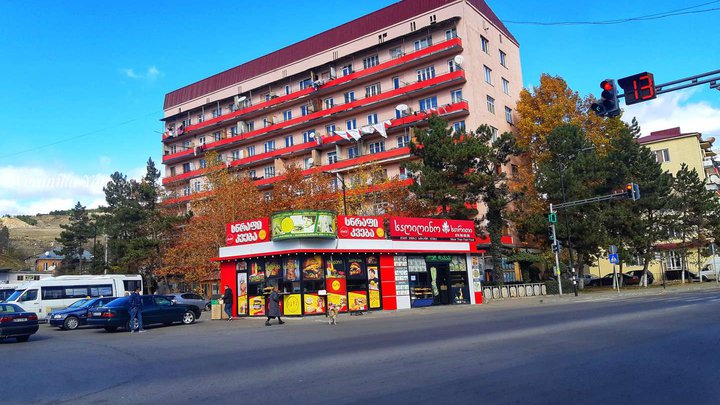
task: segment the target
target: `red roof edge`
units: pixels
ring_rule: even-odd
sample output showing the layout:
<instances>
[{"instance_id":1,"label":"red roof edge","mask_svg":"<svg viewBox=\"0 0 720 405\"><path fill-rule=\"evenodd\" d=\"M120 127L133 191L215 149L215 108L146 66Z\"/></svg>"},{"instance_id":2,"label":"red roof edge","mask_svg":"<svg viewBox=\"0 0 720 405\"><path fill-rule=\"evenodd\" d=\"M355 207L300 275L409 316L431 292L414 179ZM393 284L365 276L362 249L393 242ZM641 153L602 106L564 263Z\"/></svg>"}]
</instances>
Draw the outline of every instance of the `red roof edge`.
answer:
<instances>
[{"instance_id":1,"label":"red roof edge","mask_svg":"<svg viewBox=\"0 0 720 405\"><path fill-rule=\"evenodd\" d=\"M176 90L166 94L164 101L164 109L168 109L210 93L230 86L332 48L426 12L456 2L456 0L403 0L371 13L283 48ZM518 43L514 37L483 0L467 0L503 32L510 39L516 44Z\"/></svg>"},{"instance_id":2,"label":"red roof edge","mask_svg":"<svg viewBox=\"0 0 720 405\"><path fill-rule=\"evenodd\" d=\"M681 135L681 132L680 127L673 127L675 128L671 128L658 131L654 131L650 133L650 136L656 135L660 136L664 136L668 135L677 136Z\"/></svg>"}]
</instances>

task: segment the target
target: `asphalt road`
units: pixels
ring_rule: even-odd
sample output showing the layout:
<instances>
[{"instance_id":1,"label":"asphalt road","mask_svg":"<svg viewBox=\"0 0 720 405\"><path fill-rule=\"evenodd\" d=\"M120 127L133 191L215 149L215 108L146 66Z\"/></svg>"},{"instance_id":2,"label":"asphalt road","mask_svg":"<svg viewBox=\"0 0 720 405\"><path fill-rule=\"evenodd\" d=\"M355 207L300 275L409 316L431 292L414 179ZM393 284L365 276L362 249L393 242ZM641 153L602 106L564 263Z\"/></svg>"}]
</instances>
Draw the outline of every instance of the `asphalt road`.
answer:
<instances>
[{"instance_id":1,"label":"asphalt road","mask_svg":"<svg viewBox=\"0 0 720 405\"><path fill-rule=\"evenodd\" d=\"M720 396L720 289L709 285L701 289L619 297L612 294L591 294L565 299L522 299L479 306L463 306L380 312L356 317L341 315L337 326L327 325L324 318L287 319L286 325L265 327L262 320L211 321L204 317L194 325L150 328L147 334L110 333L95 329L58 331L45 325L28 343L3 342L0 347L2 369L0 404L167 403L244 403L420 404L477 403L502 404L719 404Z\"/></svg>"}]
</instances>

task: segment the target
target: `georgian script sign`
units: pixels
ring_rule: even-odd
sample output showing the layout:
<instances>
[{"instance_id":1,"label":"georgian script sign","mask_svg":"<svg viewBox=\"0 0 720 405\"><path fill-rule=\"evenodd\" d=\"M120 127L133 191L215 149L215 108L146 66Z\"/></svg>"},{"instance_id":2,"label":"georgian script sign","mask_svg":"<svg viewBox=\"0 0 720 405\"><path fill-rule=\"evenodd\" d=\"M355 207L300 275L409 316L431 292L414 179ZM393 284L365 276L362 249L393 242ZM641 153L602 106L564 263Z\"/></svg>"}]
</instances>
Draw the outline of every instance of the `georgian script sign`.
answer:
<instances>
[{"instance_id":1,"label":"georgian script sign","mask_svg":"<svg viewBox=\"0 0 720 405\"><path fill-rule=\"evenodd\" d=\"M226 246L231 246L269 241L269 231L270 227L268 218L260 218L262 219L245 220L226 224Z\"/></svg>"},{"instance_id":2,"label":"georgian script sign","mask_svg":"<svg viewBox=\"0 0 720 405\"><path fill-rule=\"evenodd\" d=\"M468 220L459 220L428 218L412 218L394 217L390 219L390 235L392 239L409 240L439 240L462 241L475 241L475 226L474 221Z\"/></svg>"},{"instance_id":3,"label":"georgian script sign","mask_svg":"<svg viewBox=\"0 0 720 405\"><path fill-rule=\"evenodd\" d=\"M383 219L380 217L364 216L338 216L338 238L347 239L385 239L385 232L383 226Z\"/></svg>"}]
</instances>

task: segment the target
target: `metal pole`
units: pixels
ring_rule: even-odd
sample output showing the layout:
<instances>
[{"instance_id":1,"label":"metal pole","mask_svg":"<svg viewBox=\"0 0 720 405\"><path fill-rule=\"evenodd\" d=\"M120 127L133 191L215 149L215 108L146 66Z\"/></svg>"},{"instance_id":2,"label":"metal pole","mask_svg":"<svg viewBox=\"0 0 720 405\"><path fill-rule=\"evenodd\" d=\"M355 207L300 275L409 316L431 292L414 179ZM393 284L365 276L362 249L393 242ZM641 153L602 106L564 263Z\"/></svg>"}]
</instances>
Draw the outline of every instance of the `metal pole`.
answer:
<instances>
[{"instance_id":1,"label":"metal pole","mask_svg":"<svg viewBox=\"0 0 720 405\"><path fill-rule=\"evenodd\" d=\"M571 272L574 294L577 298L578 294L577 281L576 274L573 261L573 252L571 236L571 232L568 219L568 212L566 209L564 217L566 228L568 235L567 235L569 255L569 264ZM564 179L563 170L560 171L561 186L561 190L564 204L566 202L566 198L564 186Z\"/></svg>"},{"instance_id":2,"label":"metal pole","mask_svg":"<svg viewBox=\"0 0 720 405\"><path fill-rule=\"evenodd\" d=\"M717 263L716 264L715 251L715 244L714 242L709 246L711 246L712 262L713 270L715 271L716 283L716 284L720 284L720 280Z\"/></svg>"},{"instance_id":3,"label":"metal pole","mask_svg":"<svg viewBox=\"0 0 720 405\"><path fill-rule=\"evenodd\" d=\"M342 187L343 201L344 211L344 215L347 216L347 210L346 191L346 186L344 180L340 175L341 174L337 173L336 172L337 178L341 183Z\"/></svg>"},{"instance_id":4,"label":"metal pole","mask_svg":"<svg viewBox=\"0 0 720 405\"><path fill-rule=\"evenodd\" d=\"M563 295L562 286L562 282L559 259L559 247L557 244L557 240L555 222L552 225L552 230L553 240L556 246L555 253L555 262L556 274L558 282L558 287L559 295L561 296ZM553 208L553 204L550 202L550 212L551 214L555 212Z\"/></svg>"}]
</instances>

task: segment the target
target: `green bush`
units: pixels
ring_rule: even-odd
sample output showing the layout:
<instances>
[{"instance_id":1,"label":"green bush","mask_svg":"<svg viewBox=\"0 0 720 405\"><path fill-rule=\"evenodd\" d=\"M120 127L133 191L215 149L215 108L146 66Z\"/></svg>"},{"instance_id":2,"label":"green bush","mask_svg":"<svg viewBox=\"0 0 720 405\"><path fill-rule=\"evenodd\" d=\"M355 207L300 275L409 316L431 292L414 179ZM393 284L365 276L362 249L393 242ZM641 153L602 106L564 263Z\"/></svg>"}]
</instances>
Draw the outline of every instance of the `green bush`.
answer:
<instances>
[{"instance_id":1,"label":"green bush","mask_svg":"<svg viewBox=\"0 0 720 405\"><path fill-rule=\"evenodd\" d=\"M28 224L33 226L37 224L37 220L27 215L17 215L16 218Z\"/></svg>"}]
</instances>

